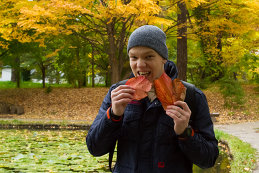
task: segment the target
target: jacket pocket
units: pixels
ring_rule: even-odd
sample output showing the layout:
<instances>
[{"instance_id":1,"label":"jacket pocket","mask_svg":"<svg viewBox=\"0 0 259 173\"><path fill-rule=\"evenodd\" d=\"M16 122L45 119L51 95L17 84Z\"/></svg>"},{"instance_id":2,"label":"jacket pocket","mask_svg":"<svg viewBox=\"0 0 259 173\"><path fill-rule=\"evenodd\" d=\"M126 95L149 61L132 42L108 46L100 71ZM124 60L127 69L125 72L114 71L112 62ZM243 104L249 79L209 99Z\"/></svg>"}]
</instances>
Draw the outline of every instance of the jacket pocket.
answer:
<instances>
[{"instance_id":1,"label":"jacket pocket","mask_svg":"<svg viewBox=\"0 0 259 173\"><path fill-rule=\"evenodd\" d=\"M174 122L172 118L171 118L167 115L162 115L162 116L159 120L159 122L157 130L158 130L157 133L158 138L157 139L159 144L170 144L175 143L176 139L176 135L174 129Z\"/></svg>"},{"instance_id":2,"label":"jacket pocket","mask_svg":"<svg viewBox=\"0 0 259 173\"><path fill-rule=\"evenodd\" d=\"M144 113L141 108L141 106L137 105L129 104L126 108L124 114L123 122L122 127L122 132L121 139L126 140L131 140L136 141L137 139L137 134L139 134L139 127L142 115Z\"/></svg>"}]
</instances>

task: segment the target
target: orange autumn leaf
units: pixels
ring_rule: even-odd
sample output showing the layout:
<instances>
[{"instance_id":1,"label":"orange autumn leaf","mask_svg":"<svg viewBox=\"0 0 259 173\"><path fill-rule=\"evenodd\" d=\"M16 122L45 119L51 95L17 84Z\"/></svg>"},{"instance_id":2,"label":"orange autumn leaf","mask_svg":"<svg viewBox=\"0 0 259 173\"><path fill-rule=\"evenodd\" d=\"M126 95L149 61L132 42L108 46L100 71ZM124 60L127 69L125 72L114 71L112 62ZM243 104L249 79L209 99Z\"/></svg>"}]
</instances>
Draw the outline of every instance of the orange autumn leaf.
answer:
<instances>
[{"instance_id":1,"label":"orange autumn leaf","mask_svg":"<svg viewBox=\"0 0 259 173\"><path fill-rule=\"evenodd\" d=\"M168 105L172 105L177 101L182 101L185 99L186 89L183 84L179 79L174 79L172 82L172 79L165 73L163 73L160 78L156 79L154 82L154 83L156 94L162 105L165 111Z\"/></svg>"},{"instance_id":2,"label":"orange autumn leaf","mask_svg":"<svg viewBox=\"0 0 259 173\"><path fill-rule=\"evenodd\" d=\"M147 92L149 92L152 86L152 83L144 76L137 76L139 77L135 77L130 79L126 82L126 85L128 85L132 87L134 90L135 88L135 93L133 99L135 100L139 100L146 97L147 96Z\"/></svg>"}]
</instances>

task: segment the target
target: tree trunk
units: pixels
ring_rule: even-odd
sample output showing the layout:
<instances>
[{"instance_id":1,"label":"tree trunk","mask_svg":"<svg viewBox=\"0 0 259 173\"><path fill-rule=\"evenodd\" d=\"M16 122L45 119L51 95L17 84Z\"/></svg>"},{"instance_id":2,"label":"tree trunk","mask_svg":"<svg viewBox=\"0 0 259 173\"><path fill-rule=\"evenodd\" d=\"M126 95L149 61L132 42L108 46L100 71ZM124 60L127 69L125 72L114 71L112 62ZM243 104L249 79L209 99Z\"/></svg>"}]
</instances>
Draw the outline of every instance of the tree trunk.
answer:
<instances>
[{"instance_id":1,"label":"tree trunk","mask_svg":"<svg viewBox=\"0 0 259 173\"><path fill-rule=\"evenodd\" d=\"M19 88L20 88L20 59L18 56L15 60L15 69L16 83L16 87Z\"/></svg>"},{"instance_id":2,"label":"tree trunk","mask_svg":"<svg viewBox=\"0 0 259 173\"><path fill-rule=\"evenodd\" d=\"M126 23L125 21L122 25L122 26L119 38L118 52L119 66L119 75L120 79L118 80L122 80L123 78L122 74L125 61L125 57L126 57L128 56L125 56L124 51L123 52L126 42L125 44L126 38L125 40L126 34Z\"/></svg>"},{"instance_id":3,"label":"tree trunk","mask_svg":"<svg viewBox=\"0 0 259 173\"><path fill-rule=\"evenodd\" d=\"M41 67L42 75L42 84L43 88L45 88L45 84L46 72L46 68L42 63L42 69Z\"/></svg>"},{"instance_id":4,"label":"tree trunk","mask_svg":"<svg viewBox=\"0 0 259 173\"><path fill-rule=\"evenodd\" d=\"M107 71L105 74L105 86L108 87L109 85L109 79L110 73Z\"/></svg>"},{"instance_id":5,"label":"tree trunk","mask_svg":"<svg viewBox=\"0 0 259 173\"><path fill-rule=\"evenodd\" d=\"M222 50L222 33L218 33L220 34L217 34L217 48L219 51L218 50L218 55L217 59L218 61L217 66L219 70L218 69L219 74L218 77L217 81L218 80L224 76L224 73L222 68L221 67L223 66L221 66L223 62L223 58L221 54Z\"/></svg>"},{"instance_id":6,"label":"tree trunk","mask_svg":"<svg viewBox=\"0 0 259 173\"><path fill-rule=\"evenodd\" d=\"M187 74L186 76L187 70L187 9L185 4L183 1L179 1L177 4L180 12L179 12L177 17L178 28L177 33L178 31L177 42L177 62L178 74L178 78L185 81L187 80Z\"/></svg>"},{"instance_id":7,"label":"tree trunk","mask_svg":"<svg viewBox=\"0 0 259 173\"><path fill-rule=\"evenodd\" d=\"M12 69L11 74L12 72L11 76L11 80L12 82L16 82L16 72L15 67L13 68Z\"/></svg>"},{"instance_id":8,"label":"tree trunk","mask_svg":"<svg viewBox=\"0 0 259 173\"><path fill-rule=\"evenodd\" d=\"M95 77L94 64L94 51L92 47L92 59L91 63L92 67L92 87L95 87L95 79L94 81Z\"/></svg>"},{"instance_id":9,"label":"tree trunk","mask_svg":"<svg viewBox=\"0 0 259 173\"><path fill-rule=\"evenodd\" d=\"M46 66L44 66L44 64L42 61L38 64L41 70L42 76L42 88L45 88L45 84L46 72Z\"/></svg>"},{"instance_id":10,"label":"tree trunk","mask_svg":"<svg viewBox=\"0 0 259 173\"><path fill-rule=\"evenodd\" d=\"M87 79L86 74L86 70L83 70L82 74L83 72L83 86L86 87L87 87L88 80Z\"/></svg>"},{"instance_id":11,"label":"tree trunk","mask_svg":"<svg viewBox=\"0 0 259 173\"><path fill-rule=\"evenodd\" d=\"M78 45L76 49L75 48L76 53L75 51L76 56L75 54L76 62L76 70L77 68L76 72L77 70L76 78L78 86L76 87L81 88L83 84L82 76L82 72L80 64L80 52L79 48L80 49Z\"/></svg>"},{"instance_id":12,"label":"tree trunk","mask_svg":"<svg viewBox=\"0 0 259 173\"><path fill-rule=\"evenodd\" d=\"M55 70L55 82L56 84L60 84L60 72L57 70Z\"/></svg>"},{"instance_id":13,"label":"tree trunk","mask_svg":"<svg viewBox=\"0 0 259 173\"><path fill-rule=\"evenodd\" d=\"M120 75L119 72L119 64L116 55L116 50L115 39L114 22L109 22L111 23L107 24L107 30L109 45L108 56L109 54L109 65L111 69L110 68L111 78L111 84L117 83L119 80Z\"/></svg>"}]
</instances>

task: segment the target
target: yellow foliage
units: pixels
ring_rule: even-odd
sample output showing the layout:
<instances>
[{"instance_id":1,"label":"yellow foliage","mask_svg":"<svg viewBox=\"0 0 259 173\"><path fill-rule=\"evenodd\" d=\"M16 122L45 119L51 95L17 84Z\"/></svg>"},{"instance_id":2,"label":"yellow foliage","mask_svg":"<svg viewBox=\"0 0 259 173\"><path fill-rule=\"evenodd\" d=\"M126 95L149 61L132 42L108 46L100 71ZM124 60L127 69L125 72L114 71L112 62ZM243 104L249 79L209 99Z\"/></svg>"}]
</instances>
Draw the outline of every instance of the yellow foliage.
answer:
<instances>
[{"instance_id":1,"label":"yellow foliage","mask_svg":"<svg viewBox=\"0 0 259 173\"><path fill-rule=\"evenodd\" d=\"M242 43L240 39L236 38L229 38L224 42L226 42L224 47L222 49L222 55L224 63L226 66L230 66L235 64L239 62L241 58L246 53L246 49L242 46Z\"/></svg>"},{"instance_id":2,"label":"yellow foliage","mask_svg":"<svg viewBox=\"0 0 259 173\"><path fill-rule=\"evenodd\" d=\"M64 34L68 35L74 32L80 32L83 30L87 32L88 28L95 27L92 22L102 25L104 29L106 28L105 24L107 24L116 18L116 22L125 22L130 18L136 20L136 22L140 21L144 24L148 23L152 24L163 25L161 24L169 25L171 21L157 17L161 10L159 6L152 0L144 0L140 1L136 0L132 0L129 4L125 4L120 0L115 0L103 1L107 4L105 5L101 3L95 5L91 0L86 1L80 0L75 1L69 0L56 0L32 1L22 0L23 3L17 0L12 0L14 6L4 12L0 11L0 15L4 15L6 13L15 12L16 16L11 16L0 22L0 32L5 40L17 39L22 42L31 41L35 41L40 42L43 47L44 43L44 39L51 36L56 35ZM32 30L36 33L31 36L27 35L26 32L30 31ZM15 28L11 27L12 23L17 26ZM24 33L23 37L20 36ZM3 6L7 6L5 3ZM16 6L17 4L21 5ZM106 21L106 23L102 22Z\"/></svg>"},{"instance_id":3,"label":"yellow foliage","mask_svg":"<svg viewBox=\"0 0 259 173\"><path fill-rule=\"evenodd\" d=\"M207 1L205 0L184 0L185 3L188 9L192 9L203 3L207 3Z\"/></svg>"},{"instance_id":4,"label":"yellow foliage","mask_svg":"<svg viewBox=\"0 0 259 173\"><path fill-rule=\"evenodd\" d=\"M49 37L60 35L69 35L73 33L87 32L90 33L96 29L103 33L106 33L106 27L110 22L125 23L128 21L134 21L130 26L129 22L127 28L133 30L138 26L146 24L151 24L166 28L176 23L166 16L176 16L177 8L177 1L163 0L158 1L148 0L131 0L129 4L124 4L122 0L103 0L104 4L99 1L95 3L91 0L45 0L39 1L17 0L0 0L0 34L2 38L8 41L16 39L22 42L39 42L41 46L44 46L44 40ZM232 5L226 1L204 0L183 0L190 11L198 6L207 5L214 5L220 9L221 16L217 15L209 15L207 21L203 21L202 28L210 28L201 32L199 27L195 26L187 31L198 33L208 44L215 45L205 51L215 54L219 53L215 46L217 43L217 34L222 33L227 33L230 35L240 36L246 33L250 30L258 29L258 14L259 5L258 1L242 0L233 0ZM222 54L227 58L227 52L233 54L236 48L232 48L225 46ZM28 35L28 31L33 31L33 35ZM237 46L242 46L235 42L231 42ZM196 22L193 18L191 22ZM231 64L233 62L227 62Z\"/></svg>"},{"instance_id":5,"label":"yellow foliage","mask_svg":"<svg viewBox=\"0 0 259 173\"><path fill-rule=\"evenodd\" d=\"M64 47L57 49L53 52L45 56L46 58L50 58L57 55L57 53Z\"/></svg>"}]
</instances>

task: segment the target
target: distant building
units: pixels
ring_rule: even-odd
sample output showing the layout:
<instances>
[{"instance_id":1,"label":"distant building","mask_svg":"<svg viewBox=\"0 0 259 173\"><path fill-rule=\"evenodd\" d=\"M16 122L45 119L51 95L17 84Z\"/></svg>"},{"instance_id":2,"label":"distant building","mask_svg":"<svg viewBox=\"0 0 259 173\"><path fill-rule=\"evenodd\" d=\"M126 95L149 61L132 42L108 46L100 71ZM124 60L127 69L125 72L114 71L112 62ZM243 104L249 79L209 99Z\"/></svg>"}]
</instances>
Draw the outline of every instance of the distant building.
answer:
<instances>
[{"instance_id":1,"label":"distant building","mask_svg":"<svg viewBox=\"0 0 259 173\"><path fill-rule=\"evenodd\" d=\"M7 66L3 66L5 67L0 68L0 81L11 81L12 70L11 67Z\"/></svg>"}]
</instances>

